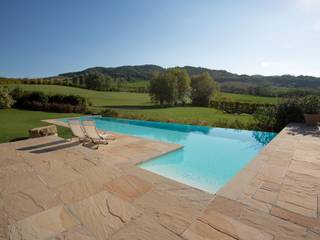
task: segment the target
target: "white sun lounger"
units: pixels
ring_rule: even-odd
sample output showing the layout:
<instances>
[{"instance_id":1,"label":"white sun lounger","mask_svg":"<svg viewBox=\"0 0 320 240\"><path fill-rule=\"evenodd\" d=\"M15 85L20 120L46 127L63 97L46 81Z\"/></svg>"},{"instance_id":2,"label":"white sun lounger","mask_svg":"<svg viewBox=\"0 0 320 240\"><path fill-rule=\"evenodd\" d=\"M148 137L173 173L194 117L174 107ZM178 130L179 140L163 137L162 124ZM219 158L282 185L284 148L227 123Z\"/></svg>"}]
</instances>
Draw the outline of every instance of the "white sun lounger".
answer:
<instances>
[{"instance_id":1,"label":"white sun lounger","mask_svg":"<svg viewBox=\"0 0 320 240\"><path fill-rule=\"evenodd\" d=\"M87 137L89 137L91 141L95 144L108 144L108 141L107 141L110 136L111 135L106 135L99 133L99 132L96 127L95 122L91 120L84 120L86 121L82 121L84 131L85 131Z\"/></svg>"},{"instance_id":2,"label":"white sun lounger","mask_svg":"<svg viewBox=\"0 0 320 240\"><path fill-rule=\"evenodd\" d=\"M84 142L89 139L88 138L85 133L85 132L82 127L81 124L80 120L77 120L73 119L68 121L68 124L72 133L74 137L78 138L80 142Z\"/></svg>"}]
</instances>

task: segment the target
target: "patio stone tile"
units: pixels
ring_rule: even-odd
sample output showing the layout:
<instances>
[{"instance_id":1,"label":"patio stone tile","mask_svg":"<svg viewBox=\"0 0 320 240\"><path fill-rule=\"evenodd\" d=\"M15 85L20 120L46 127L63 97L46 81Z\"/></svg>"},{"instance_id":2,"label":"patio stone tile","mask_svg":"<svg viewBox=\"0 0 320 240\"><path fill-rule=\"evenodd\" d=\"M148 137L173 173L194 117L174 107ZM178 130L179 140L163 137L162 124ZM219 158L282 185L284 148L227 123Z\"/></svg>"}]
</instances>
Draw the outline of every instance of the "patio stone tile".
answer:
<instances>
[{"instance_id":1,"label":"patio stone tile","mask_svg":"<svg viewBox=\"0 0 320 240\"><path fill-rule=\"evenodd\" d=\"M44 171L38 172L39 177L51 188L55 188L73 181L80 178L81 176L80 174L70 167L64 167L60 168L51 168L47 170L49 171Z\"/></svg>"},{"instance_id":2,"label":"patio stone tile","mask_svg":"<svg viewBox=\"0 0 320 240\"><path fill-rule=\"evenodd\" d=\"M166 228L180 235L192 222L203 208L195 202L188 201L183 198L179 198L174 195L170 194L166 192L156 190L152 190L136 200L133 203L136 207L142 210L142 211L155 217L160 224Z\"/></svg>"},{"instance_id":3,"label":"patio stone tile","mask_svg":"<svg viewBox=\"0 0 320 240\"><path fill-rule=\"evenodd\" d=\"M283 184L284 187L294 192L301 193L315 194L320 192L320 178L315 177L308 175L289 171Z\"/></svg>"},{"instance_id":4,"label":"patio stone tile","mask_svg":"<svg viewBox=\"0 0 320 240\"><path fill-rule=\"evenodd\" d=\"M305 239L306 240L319 240L320 239L320 235L313 232L309 232L311 231L307 232Z\"/></svg>"},{"instance_id":5,"label":"patio stone tile","mask_svg":"<svg viewBox=\"0 0 320 240\"><path fill-rule=\"evenodd\" d=\"M126 175L118 178L110 182L105 185L105 190L112 193L125 200L131 202L137 198L141 196L150 190L151 190L152 186L151 184L137 177L130 175Z\"/></svg>"},{"instance_id":6,"label":"patio stone tile","mask_svg":"<svg viewBox=\"0 0 320 240\"><path fill-rule=\"evenodd\" d=\"M15 164L0 168L0 193L3 194L7 194L17 192L20 190L35 187L41 186L43 184L41 180L35 175L34 174L32 168L28 165L24 163L17 163L19 164Z\"/></svg>"},{"instance_id":7,"label":"patio stone tile","mask_svg":"<svg viewBox=\"0 0 320 240\"><path fill-rule=\"evenodd\" d=\"M10 239L15 240L37 240L49 238L54 236L73 227L79 223L72 217L69 212L67 212L65 208L61 206L58 206L39 213L10 225L9 227L10 235Z\"/></svg>"},{"instance_id":8,"label":"patio stone tile","mask_svg":"<svg viewBox=\"0 0 320 240\"><path fill-rule=\"evenodd\" d=\"M83 177L79 178L74 181L68 183L56 188L55 191L57 195L61 200L63 202L66 204L77 202L97 193L102 190L102 186L91 182L87 179Z\"/></svg>"},{"instance_id":9,"label":"patio stone tile","mask_svg":"<svg viewBox=\"0 0 320 240\"><path fill-rule=\"evenodd\" d=\"M293 223L306 227L311 230L320 234L320 220L317 218L312 218L286 210L285 209L274 206L273 206L271 211L271 215L278 217L282 219L287 220Z\"/></svg>"},{"instance_id":10,"label":"patio stone tile","mask_svg":"<svg viewBox=\"0 0 320 240\"><path fill-rule=\"evenodd\" d=\"M315 151L309 150L311 151L301 150L296 150L294 153L293 159L295 160L302 161L311 162L320 164L320 160L319 151Z\"/></svg>"},{"instance_id":11,"label":"patio stone tile","mask_svg":"<svg viewBox=\"0 0 320 240\"><path fill-rule=\"evenodd\" d=\"M9 216L4 212L1 205L3 204L0 199L0 212L1 210L0 219L0 239L9 239L9 232L8 227L10 224Z\"/></svg>"},{"instance_id":12,"label":"patio stone tile","mask_svg":"<svg viewBox=\"0 0 320 240\"><path fill-rule=\"evenodd\" d=\"M42 211L49 209L56 206L62 202L56 197L55 193L50 190L43 184L42 185L36 186L26 189L22 189L17 192L9 194L4 195L0 198L3 204L3 209L1 210L5 212L10 219L10 221L18 221Z\"/></svg>"},{"instance_id":13,"label":"patio stone tile","mask_svg":"<svg viewBox=\"0 0 320 240\"><path fill-rule=\"evenodd\" d=\"M124 174L119 168L113 167L109 165L105 164L101 164L94 167L88 169L82 172L81 175L86 178L91 182L94 184L103 186L105 184L119 177Z\"/></svg>"},{"instance_id":14,"label":"patio stone tile","mask_svg":"<svg viewBox=\"0 0 320 240\"><path fill-rule=\"evenodd\" d=\"M263 189L258 189L254 195L253 194L253 198L262 202L268 203L271 204L275 203L277 199L278 193L278 192L271 191Z\"/></svg>"},{"instance_id":15,"label":"patio stone tile","mask_svg":"<svg viewBox=\"0 0 320 240\"><path fill-rule=\"evenodd\" d=\"M69 230L59 234L56 236L52 238L48 239L49 240L95 240L91 233L88 232L83 226L79 225L77 225L77 226Z\"/></svg>"},{"instance_id":16,"label":"patio stone tile","mask_svg":"<svg viewBox=\"0 0 320 240\"><path fill-rule=\"evenodd\" d=\"M251 226L262 230L271 234L275 236L275 239L288 240L300 240L304 239L305 235L306 228L281 219L257 210L247 208L242 211L242 213L240 217L240 221L246 224Z\"/></svg>"},{"instance_id":17,"label":"patio stone tile","mask_svg":"<svg viewBox=\"0 0 320 240\"><path fill-rule=\"evenodd\" d=\"M216 211L207 209L198 219L200 221L212 227L221 232L233 237L237 239L246 240L273 240L273 235L259 230L259 229L249 226L234 219L230 217L224 215Z\"/></svg>"},{"instance_id":18,"label":"patio stone tile","mask_svg":"<svg viewBox=\"0 0 320 240\"><path fill-rule=\"evenodd\" d=\"M204 214L207 214L206 213L214 210L232 218L234 218L236 219L240 217L241 212L243 208L243 204L240 203L240 202L228 199L220 196L216 196L208 205L204 211Z\"/></svg>"},{"instance_id":19,"label":"patio stone tile","mask_svg":"<svg viewBox=\"0 0 320 240\"><path fill-rule=\"evenodd\" d=\"M126 239L135 240L182 240L182 237L181 237L165 228L158 223L150 217L146 216L143 216L131 222L119 231L114 234L110 239L111 240L128 240Z\"/></svg>"},{"instance_id":20,"label":"patio stone tile","mask_svg":"<svg viewBox=\"0 0 320 240\"><path fill-rule=\"evenodd\" d=\"M293 161L290 166L289 169L291 171L303 174L309 175L315 177L320 178L320 164L316 164L308 162L302 161Z\"/></svg>"},{"instance_id":21,"label":"patio stone tile","mask_svg":"<svg viewBox=\"0 0 320 240\"><path fill-rule=\"evenodd\" d=\"M271 209L271 204L264 202L259 201L247 195L243 194L239 197L238 201L244 205L245 205L251 208L262 211L266 213L269 213Z\"/></svg>"},{"instance_id":22,"label":"patio stone tile","mask_svg":"<svg viewBox=\"0 0 320 240\"><path fill-rule=\"evenodd\" d=\"M317 217L317 194L313 194L311 195L303 192L299 193L293 192L287 189L282 189L279 194L278 197L278 201L277 199L276 205L288 210L307 216L312 217Z\"/></svg>"},{"instance_id":23,"label":"patio stone tile","mask_svg":"<svg viewBox=\"0 0 320 240\"><path fill-rule=\"evenodd\" d=\"M208 224L204 223L200 220L196 220L182 235L185 239L190 240L208 240L210 239L215 240L213 239L220 240L236 240L236 238L234 238L219 231L212 227Z\"/></svg>"},{"instance_id":24,"label":"patio stone tile","mask_svg":"<svg viewBox=\"0 0 320 240\"><path fill-rule=\"evenodd\" d=\"M101 240L108 239L110 236L132 220L136 218L142 213L130 204L119 198L105 191L101 191L101 192L97 194L76 203L68 206L69 209L94 236L97 240Z\"/></svg>"}]
</instances>

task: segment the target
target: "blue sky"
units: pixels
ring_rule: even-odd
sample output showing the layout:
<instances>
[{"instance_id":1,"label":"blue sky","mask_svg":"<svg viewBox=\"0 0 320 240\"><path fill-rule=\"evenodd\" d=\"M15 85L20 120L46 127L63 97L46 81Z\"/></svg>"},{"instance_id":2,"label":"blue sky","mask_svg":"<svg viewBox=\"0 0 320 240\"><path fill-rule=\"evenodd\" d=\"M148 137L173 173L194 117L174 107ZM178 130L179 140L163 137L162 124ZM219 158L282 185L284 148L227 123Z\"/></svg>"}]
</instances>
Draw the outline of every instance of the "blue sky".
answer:
<instances>
[{"instance_id":1,"label":"blue sky","mask_svg":"<svg viewBox=\"0 0 320 240\"><path fill-rule=\"evenodd\" d=\"M191 65L226 70L237 73L273 75L278 74L311 75L320 76L320 0L197 0L94 0L0 0L0 76L17 77L37 77L54 75L65 72L81 70L88 67L148 64L157 64L165 67Z\"/></svg>"}]
</instances>

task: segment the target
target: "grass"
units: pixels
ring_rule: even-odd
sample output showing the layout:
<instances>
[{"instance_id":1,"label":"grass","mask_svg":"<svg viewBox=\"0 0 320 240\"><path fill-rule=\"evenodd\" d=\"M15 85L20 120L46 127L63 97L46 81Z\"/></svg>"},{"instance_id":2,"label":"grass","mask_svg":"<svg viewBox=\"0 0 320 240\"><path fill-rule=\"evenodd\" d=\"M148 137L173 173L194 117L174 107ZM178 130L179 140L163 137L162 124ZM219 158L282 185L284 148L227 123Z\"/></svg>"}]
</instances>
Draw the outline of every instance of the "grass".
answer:
<instances>
[{"instance_id":1,"label":"grass","mask_svg":"<svg viewBox=\"0 0 320 240\"><path fill-rule=\"evenodd\" d=\"M21 84L17 85L8 85L11 89L18 85L22 89L28 91L39 91L44 92L50 94L70 94L79 95L84 97L90 102L91 102L94 109L100 109L104 107L117 106L140 106L151 105L150 99L148 93L139 93L117 92L109 92L97 91L79 88L70 87L53 85L28 85Z\"/></svg>"},{"instance_id":2,"label":"grass","mask_svg":"<svg viewBox=\"0 0 320 240\"><path fill-rule=\"evenodd\" d=\"M50 124L41 121L41 120L53 118L61 118L66 117L79 116L76 114L72 114L52 113L33 111L29 111L13 109L0 109L0 143L7 142L15 140L27 138L28 136L28 130L32 128L50 125ZM71 136L69 129L62 127L58 127L59 136L66 138Z\"/></svg>"},{"instance_id":3,"label":"grass","mask_svg":"<svg viewBox=\"0 0 320 240\"><path fill-rule=\"evenodd\" d=\"M32 91L40 91L51 94L73 94L80 95L88 99L92 104L92 109L99 111L107 107L111 107L116 109L120 113L122 117L135 118L150 120L175 122L201 125L201 124L213 126L241 128L249 128L254 121L251 115L244 114L240 115L232 114L227 114L213 108L197 107L183 107L161 108L152 105L148 93L110 92L103 92L77 88L52 85L26 85L18 84L23 90ZM79 115L75 114L49 113L46 112L29 111L13 109L0 110L0 142L6 142L18 139L26 138L28 135L28 130L32 128L48 125L47 123L40 121L44 119L70 117ZM259 97L248 95L224 93L220 93L218 97L232 101L254 102L265 103L274 103L278 100L275 98ZM65 138L71 136L68 128L58 127L59 135ZM10 88L17 86L12 84Z\"/></svg>"},{"instance_id":4,"label":"grass","mask_svg":"<svg viewBox=\"0 0 320 240\"><path fill-rule=\"evenodd\" d=\"M173 107L171 108L161 108L139 109L117 109L117 112L126 117L143 119L159 121L163 121L183 123L194 124L199 125L221 126L225 126L226 121L230 123L237 121L240 128L244 126L247 126L253 123L253 116L246 114L237 115L233 114L227 114L220 111L212 108L200 107Z\"/></svg>"},{"instance_id":5,"label":"grass","mask_svg":"<svg viewBox=\"0 0 320 240\"><path fill-rule=\"evenodd\" d=\"M109 92L97 91L85 89L71 87L52 85L25 85L21 84L17 85L13 84L8 86L11 88L18 86L23 90L32 91L40 91L51 94L57 94L55 93L66 94L71 94L80 95L88 99L92 104L94 108L98 108L114 106L148 106L152 105L150 98L148 93L117 92ZM276 103L278 99L274 97L265 97L255 96L243 94L236 94L220 92L216 98L221 100L234 101L244 102L267 103L271 104Z\"/></svg>"},{"instance_id":6,"label":"grass","mask_svg":"<svg viewBox=\"0 0 320 240\"><path fill-rule=\"evenodd\" d=\"M249 95L245 94L240 94L228 93L220 92L215 98L216 100L233 101L249 103L271 104L276 104L278 100L278 98L274 97L265 97Z\"/></svg>"}]
</instances>

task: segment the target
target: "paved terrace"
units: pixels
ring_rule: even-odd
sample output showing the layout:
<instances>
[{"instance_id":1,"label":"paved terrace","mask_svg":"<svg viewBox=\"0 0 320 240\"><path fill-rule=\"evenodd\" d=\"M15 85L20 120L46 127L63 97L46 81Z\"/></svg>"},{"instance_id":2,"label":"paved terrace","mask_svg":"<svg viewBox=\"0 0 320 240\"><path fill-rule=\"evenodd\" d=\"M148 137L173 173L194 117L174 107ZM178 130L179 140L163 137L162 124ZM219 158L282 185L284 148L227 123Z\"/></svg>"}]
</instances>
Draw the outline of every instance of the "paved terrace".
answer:
<instances>
[{"instance_id":1,"label":"paved terrace","mask_svg":"<svg viewBox=\"0 0 320 240\"><path fill-rule=\"evenodd\" d=\"M105 239L118 240L123 239L168 240L200 240L209 239L228 240L241 239L245 240L284 239L292 240L299 239L311 240L320 239L320 134L318 129L313 129L300 125L291 125L284 130L242 171L228 184L215 195L204 192L138 168L136 164L177 149L182 146L121 135L117 135L117 139L106 146L101 146L97 151L82 146L75 142L67 142L57 137L48 137L2 144L0 146L0 239L24 239L28 240L45 239L59 239L96 240Z\"/></svg>"}]
</instances>

